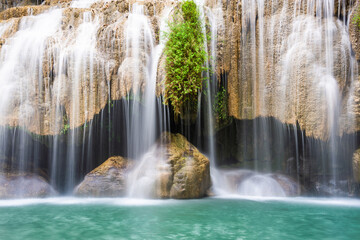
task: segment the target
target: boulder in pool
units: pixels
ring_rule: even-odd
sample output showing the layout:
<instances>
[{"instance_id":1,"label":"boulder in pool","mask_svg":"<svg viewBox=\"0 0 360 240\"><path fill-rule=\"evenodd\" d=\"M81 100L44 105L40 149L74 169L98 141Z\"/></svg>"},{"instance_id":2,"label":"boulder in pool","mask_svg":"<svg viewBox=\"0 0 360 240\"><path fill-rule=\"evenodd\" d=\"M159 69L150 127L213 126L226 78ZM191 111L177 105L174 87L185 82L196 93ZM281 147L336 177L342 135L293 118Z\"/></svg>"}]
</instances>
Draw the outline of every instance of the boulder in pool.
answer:
<instances>
[{"instance_id":1,"label":"boulder in pool","mask_svg":"<svg viewBox=\"0 0 360 240\"><path fill-rule=\"evenodd\" d=\"M132 196L139 197L162 198L187 199L200 198L206 196L211 185L210 174L210 162L197 148L187 141L185 137L180 134L174 134L165 132L151 149L142 159L131 174L130 181Z\"/></svg>"},{"instance_id":2,"label":"boulder in pool","mask_svg":"<svg viewBox=\"0 0 360 240\"><path fill-rule=\"evenodd\" d=\"M7 172L3 173L0 173L0 199L26 198L32 198L47 197L56 195L57 193L44 178L36 174L32 173L24 173Z\"/></svg>"},{"instance_id":3,"label":"boulder in pool","mask_svg":"<svg viewBox=\"0 0 360 240\"><path fill-rule=\"evenodd\" d=\"M112 156L102 164L92 171L86 175L84 179L74 190L74 194L78 196L89 197L120 197L125 195L126 189L125 185L127 173L130 167L131 163L130 161L120 156Z\"/></svg>"}]
</instances>

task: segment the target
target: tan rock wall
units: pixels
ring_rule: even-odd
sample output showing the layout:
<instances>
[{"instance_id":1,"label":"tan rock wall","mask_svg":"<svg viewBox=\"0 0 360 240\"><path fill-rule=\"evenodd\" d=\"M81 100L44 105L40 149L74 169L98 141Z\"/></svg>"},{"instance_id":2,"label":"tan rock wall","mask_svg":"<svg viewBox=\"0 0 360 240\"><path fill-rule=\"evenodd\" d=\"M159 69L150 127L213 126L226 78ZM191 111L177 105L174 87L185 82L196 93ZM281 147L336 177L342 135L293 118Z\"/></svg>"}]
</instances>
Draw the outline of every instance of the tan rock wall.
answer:
<instances>
[{"instance_id":1,"label":"tan rock wall","mask_svg":"<svg viewBox=\"0 0 360 240\"><path fill-rule=\"evenodd\" d=\"M298 122L301 128L306 130L307 135L326 140L332 131L337 135L358 130L359 125L355 123L358 118L355 111L357 107L354 96L358 88L357 71L355 60L351 55L351 42L348 38L347 26L337 18L343 19L338 12L347 12L351 9L349 3L345 6L335 3L333 17L325 18L317 17L312 13L307 12L312 7L307 5L307 1L290 1L264 1L263 13L259 4L263 1L242 1L247 6L237 6L237 13L241 12L240 16L228 13L224 15L231 18L225 20L226 24L232 24L233 18L241 22L237 25L241 31L237 37L239 43L237 56L234 51L230 51L233 58L237 59L228 72L229 111L231 116L240 119L252 119L259 116L272 116L285 123L295 124ZM225 45L228 49L232 47L234 39L230 36L226 41ZM329 36L328 26L332 28L333 34ZM332 61L326 60L329 54ZM315 6L313 12L319 11Z\"/></svg>"},{"instance_id":2,"label":"tan rock wall","mask_svg":"<svg viewBox=\"0 0 360 240\"><path fill-rule=\"evenodd\" d=\"M113 100L117 100L129 94L130 90L134 91L143 90L145 86L144 77L147 58L144 48L149 46L141 45L140 52L144 52L144 57L139 60L126 55L126 38L125 34L126 22L128 18L130 1L124 0L115 1L94 3L90 9L70 8L70 1L46 1L44 6L10 8L0 14L3 20L4 31L0 33L0 48L11 48L19 33L25 22L37 24L36 19L42 16L28 17L31 13L35 15L48 12L49 6L58 5L61 9L61 20L60 26L53 35L42 40L41 49L44 54L37 59L35 66L27 67L25 62L21 62L28 76L25 83L30 86L25 90L16 93L11 99L7 99L6 106L2 111L0 123L14 126L18 125L26 127L31 132L44 135L60 133L67 125L71 128L77 127L92 119L109 101L109 97ZM147 1L144 5L144 12L148 17L149 24L153 29L152 36L154 44L158 42L160 16L164 7L164 2L154 3ZM80 33L86 36L82 29L90 21L96 29L94 34L85 38L92 38L84 44L91 44L84 49L78 43L81 39ZM140 81L133 82L134 75L140 75ZM24 79L15 77L22 85ZM6 55L5 50L1 54ZM41 69L40 74L36 70ZM23 75L20 71L19 75Z\"/></svg>"},{"instance_id":3,"label":"tan rock wall","mask_svg":"<svg viewBox=\"0 0 360 240\"><path fill-rule=\"evenodd\" d=\"M318 38L308 38L309 42L300 46L307 33L319 35L318 39L325 39L327 19L315 18L316 7L310 15L306 0L264 1L263 14L259 10L259 1L220 1L207 0L205 4L204 12L211 11L215 17L217 26L216 45L216 76L227 76L229 97L228 106L230 115L240 119L252 119L259 116L272 116L285 123L298 124L310 136L325 139L334 131L339 135L345 132L353 132L360 129L360 100L359 81L355 75L359 73L351 55L351 46L359 61L359 31L353 23L349 21L349 35L345 26L341 19L359 6L358 0L353 7L348 0L344 6L335 1L332 25L334 33L329 41L333 61L332 74L326 74L326 57L325 42L317 43L311 42ZM43 6L31 6L11 8L1 13L0 49L11 46L14 37L23 22L28 20L30 14L37 15L48 11L49 5L62 7L61 25L54 35L44 40L44 56L39 60L42 76L31 72L30 82L35 87L28 89L28 99L21 98L21 94L16 94L9 102L8 107L1 115L0 123L4 124L24 126L32 132L40 134L58 134L67 124L72 128L79 126L92 119L110 100L118 100L133 91L143 90L145 86L144 76L147 50L142 49L144 57L139 60L126 55L125 27L133 1L124 0L102 1L93 4L90 9L74 9L69 7L71 0L46 0ZM152 29L153 43L159 42L161 16L165 13L164 8L176 5L171 1L144 1L144 12L147 16ZM76 39L85 21L89 16L96 25L95 42L89 51L85 51L82 59L76 58ZM158 83L157 94L161 94L165 76L163 55L158 66ZM336 103L326 96L332 93L332 86L328 86L329 82L336 85L338 99ZM324 76L330 78L323 86L319 83ZM336 112L330 109L334 104L338 106ZM81 74L76 75L80 65ZM294 38L304 38L296 42ZM139 80L133 81L135 74ZM83 57L89 53L90 58Z\"/></svg>"}]
</instances>

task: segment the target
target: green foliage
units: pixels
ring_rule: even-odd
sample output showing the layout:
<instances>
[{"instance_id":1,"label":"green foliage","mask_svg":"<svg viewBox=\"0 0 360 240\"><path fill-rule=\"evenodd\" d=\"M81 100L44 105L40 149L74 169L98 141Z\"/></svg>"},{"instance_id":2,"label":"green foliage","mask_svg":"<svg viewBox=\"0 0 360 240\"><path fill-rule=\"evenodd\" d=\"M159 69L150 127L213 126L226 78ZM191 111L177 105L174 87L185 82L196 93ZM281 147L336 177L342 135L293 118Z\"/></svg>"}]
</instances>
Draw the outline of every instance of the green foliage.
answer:
<instances>
[{"instance_id":1,"label":"green foliage","mask_svg":"<svg viewBox=\"0 0 360 240\"><path fill-rule=\"evenodd\" d=\"M224 121L226 121L228 118L228 107L227 109L228 103L228 95L226 89L223 87L221 87L219 91L217 93L215 97L215 101L213 107L215 114L219 122Z\"/></svg>"},{"instance_id":2,"label":"green foliage","mask_svg":"<svg viewBox=\"0 0 360 240\"><path fill-rule=\"evenodd\" d=\"M205 36L202 31L201 22L199 11L193 0L186 0L180 4L179 8L176 9L172 20L168 23L169 27L169 32L165 34L167 41L165 48L166 62L165 99L165 103L171 103L176 115L181 115L188 111L196 110L198 95L201 90L203 81L202 72L208 70L203 66L208 57L204 47Z\"/></svg>"},{"instance_id":3,"label":"green foliage","mask_svg":"<svg viewBox=\"0 0 360 240\"><path fill-rule=\"evenodd\" d=\"M352 19L354 24L356 24L360 29L360 6L359 9L357 9L355 14L354 15L353 19Z\"/></svg>"},{"instance_id":4,"label":"green foliage","mask_svg":"<svg viewBox=\"0 0 360 240\"><path fill-rule=\"evenodd\" d=\"M66 134L69 129L70 129L70 125L68 121L67 115L64 115L63 118L63 127L60 133L62 134Z\"/></svg>"}]
</instances>

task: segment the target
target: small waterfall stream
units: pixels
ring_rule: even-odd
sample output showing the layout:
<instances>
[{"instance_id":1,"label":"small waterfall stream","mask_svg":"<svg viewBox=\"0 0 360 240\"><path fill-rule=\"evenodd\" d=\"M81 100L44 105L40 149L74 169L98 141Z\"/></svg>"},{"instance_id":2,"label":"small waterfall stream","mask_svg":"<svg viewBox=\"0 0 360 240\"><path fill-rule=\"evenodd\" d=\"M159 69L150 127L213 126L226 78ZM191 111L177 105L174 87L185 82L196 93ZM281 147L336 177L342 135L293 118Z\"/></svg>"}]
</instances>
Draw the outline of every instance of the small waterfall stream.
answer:
<instances>
[{"instance_id":1,"label":"small waterfall stream","mask_svg":"<svg viewBox=\"0 0 360 240\"><path fill-rule=\"evenodd\" d=\"M143 6L136 3L132 5L132 12L127 20L126 33L128 46L126 47L131 50L131 56L137 58L136 62L141 62L143 52L137 52L143 48L137 44L143 44L145 48L149 46L149 55L144 57L147 61L145 69L146 73L144 77L145 89L143 104L144 109L140 110L133 107L131 118L129 121L130 125L128 129L130 129L128 143L130 143L129 153L139 162L135 168L130 174L128 180L128 195L132 197L140 197L144 198L153 196L157 177L158 168L162 167L164 169L168 168L165 163L165 159L162 157L162 153L150 148L154 143L156 139L156 131L161 132L168 130L168 124L167 113L159 112L159 118L156 117L156 109L161 109L161 99L157 99L156 96L157 71L160 58L164 48L163 32L167 28L166 22L171 10L170 8L165 10L160 23L160 38L158 46L153 41L154 37L148 20L143 11ZM135 74L134 81L138 81L137 77ZM157 126L156 120L160 121Z\"/></svg>"},{"instance_id":2,"label":"small waterfall stream","mask_svg":"<svg viewBox=\"0 0 360 240\"><path fill-rule=\"evenodd\" d=\"M28 100L34 98L37 94L44 98L48 97L49 89L41 90L37 86L47 85L49 80L44 74L44 70L47 66L44 60L52 57L50 53L49 56L45 50L54 46L55 42L48 41L50 37L55 35L60 27L61 22L62 10L56 9L38 16L30 16L23 18L19 24L19 30L6 43L1 49L0 58L0 71L1 75L0 82L0 115L14 118L15 124L21 127L26 125L30 122L37 125L41 116L34 115L34 111L38 106L34 105ZM2 125L0 128L1 141L0 145L2 154L10 153L13 157L17 157L17 164L9 167L19 172L25 172L37 167L37 162L40 157L37 147L31 148L31 143L24 132L20 130L12 133L7 132L8 127ZM2 25L3 34L14 24L11 21ZM16 116L9 116L9 112L13 111L14 108L19 115L17 123ZM41 99L38 99L35 103L41 105ZM32 160L34 166L28 165ZM16 145L9 149L10 144ZM41 106L47 108L50 106ZM6 120L2 117L2 121Z\"/></svg>"}]
</instances>

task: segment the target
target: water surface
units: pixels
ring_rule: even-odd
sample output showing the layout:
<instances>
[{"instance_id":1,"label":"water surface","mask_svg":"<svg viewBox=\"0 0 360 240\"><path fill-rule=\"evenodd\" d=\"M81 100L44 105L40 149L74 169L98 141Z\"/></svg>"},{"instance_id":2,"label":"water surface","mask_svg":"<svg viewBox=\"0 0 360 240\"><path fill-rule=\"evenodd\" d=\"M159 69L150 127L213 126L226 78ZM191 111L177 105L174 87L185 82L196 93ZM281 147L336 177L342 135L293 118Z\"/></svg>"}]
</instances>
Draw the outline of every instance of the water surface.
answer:
<instances>
[{"instance_id":1,"label":"water surface","mask_svg":"<svg viewBox=\"0 0 360 240\"><path fill-rule=\"evenodd\" d=\"M298 198L288 199L264 199L212 198L197 200L187 200L183 201L169 200L104 199L54 198L50 199L6 200L0 201L0 239L125 239L360 239L360 200Z\"/></svg>"}]
</instances>

